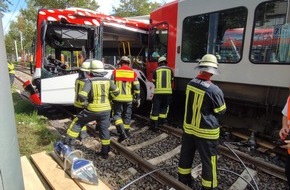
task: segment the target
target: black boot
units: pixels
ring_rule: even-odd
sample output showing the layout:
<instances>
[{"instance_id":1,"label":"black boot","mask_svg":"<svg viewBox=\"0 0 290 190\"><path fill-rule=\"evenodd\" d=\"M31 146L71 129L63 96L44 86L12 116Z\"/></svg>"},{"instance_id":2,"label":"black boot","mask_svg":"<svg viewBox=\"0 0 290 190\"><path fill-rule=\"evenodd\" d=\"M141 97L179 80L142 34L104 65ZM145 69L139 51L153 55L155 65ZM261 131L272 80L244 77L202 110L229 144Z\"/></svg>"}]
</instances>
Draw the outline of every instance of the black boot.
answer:
<instances>
[{"instance_id":1,"label":"black boot","mask_svg":"<svg viewBox=\"0 0 290 190\"><path fill-rule=\"evenodd\" d=\"M167 119L165 118L159 118L159 126L161 126L165 124L167 124Z\"/></svg>"},{"instance_id":2,"label":"black boot","mask_svg":"<svg viewBox=\"0 0 290 190\"><path fill-rule=\"evenodd\" d=\"M110 145L102 145L101 151L101 155L103 159L108 159L109 155L108 154L110 150Z\"/></svg>"},{"instance_id":3,"label":"black boot","mask_svg":"<svg viewBox=\"0 0 290 190\"><path fill-rule=\"evenodd\" d=\"M87 132L87 130L83 130L82 128L80 135L80 138L83 143L89 136Z\"/></svg>"},{"instance_id":4,"label":"black boot","mask_svg":"<svg viewBox=\"0 0 290 190\"><path fill-rule=\"evenodd\" d=\"M194 182L191 176L192 175L183 175L179 174L178 180L187 186L191 188L193 188L193 184Z\"/></svg>"},{"instance_id":5,"label":"black boot","mask_svg":"<svg viewBox=\"0 0 290 190\"><path fill-rule=\"evenodd\" d=\"M116 126L118 133L119 131L119 136L118 141L119 143L123 141L128 138L128 137L124 129L123 125L118 125Z\"/></svg>"},{"instance_id":6,"label":"black boot","mask_svg":"<svg viewBox=\"0 0 290 190\"><path fill-rule=\"evenodd\" d=\"M130 138L131 135L130 134L129 129L125 129L125 131L127 138Z\"/></svg>"},{"instance_id":7,"label":"black boot","mask_svg":"<svg viewBox=\"0 0 290 190\"><path fill-rule=\"evenodd\" d=\"M157 130L158 126L158 120L151 120L151 124L150 129L155 132L157 132L158 128Z\"/></svg>"},{"instance_id":8,"label":"black boot","mask_svg":"<svg viewBox=\"0 0 290 190\"><path fill-rule=\"evenodd\" d=\"M75 141L75 139L68 136L66 136L64 142L64 144L68 145L71 149L71 150L75 150L76 139Z\"/></svg>"}]
</instances>

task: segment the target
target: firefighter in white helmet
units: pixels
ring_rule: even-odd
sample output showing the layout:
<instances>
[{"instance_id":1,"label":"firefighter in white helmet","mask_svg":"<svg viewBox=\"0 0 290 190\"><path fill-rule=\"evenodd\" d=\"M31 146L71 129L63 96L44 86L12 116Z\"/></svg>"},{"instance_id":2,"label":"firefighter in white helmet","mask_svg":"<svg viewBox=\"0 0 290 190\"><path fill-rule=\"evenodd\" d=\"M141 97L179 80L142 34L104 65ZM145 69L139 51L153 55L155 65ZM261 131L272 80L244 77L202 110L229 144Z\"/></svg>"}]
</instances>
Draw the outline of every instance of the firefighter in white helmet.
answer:
<instances>
[{"instance_id":1,"label":"firefighter in white helmet","mask_svg":"<svg viewBox=\"0 0 290 190\"><path fill-rule=\"evenodd\" d=\"M150 115L151 129L156 132L158 126L167 122L167 115L169 111L169 106L171 102L172 96L172 85L174 77L174 75L173 70L169 67L167 65L167 61L166 57L160 57L158 60L158 65L157 69L153 71L153 77L152 81L155 85L154 94L152 102L152 107Z\"/></svg>"},{"instance_id":2,"label":"firefighter in white helmet","mask_svg":"<svg viewBox=\"0 0 290 190\"><path fill-rule=\"evenodd\" d=\"M85 109L79 113L76 117L72 122L67 131L67 142L72 142L78 135L82 126L92 121L96 121L96 129L99 130L102 147L100 153L103 158L106 159L108 158L108 154L110 150L110 134L109 130L111 109L111 105L110 101L113 97L118 96L120 92L118 87L109 79L104 76L108 73L104 70L104 66L102 62L98 60L88 60L91 65L90 70L93 76L93 77L86 81L82 90L78 94L80 101L85 102ZM71 145L70 143L67 144Z\"/></svg>"},{"instance_id":3,"label":"firefighter in white helmet","mask_svg":"<svg viewBox=\"0 0 290 190\"><path fill-rule=\"evenodd\" d=\"M84 85L89 78L91 78L90 69L90 62L88 61L86 62L82 62L81 65L79 72L79 75L75 82L75 93L74 106L76 109L77 113L78 113L85 108L85 102L81 101L78 95L79 92L83 89ZM86 125L82 127L80 135L80 140L83 141L89 136L87 132L87 127Z\"/></svg>"},{"instance_id":4,"label":"firefighter in white helmet","mask_svg":"<svg viewBox=\"0 0 290 190\"><path fill-rule=\"evenodd\" d=\"M224 114L226 110L226 106L223 93L219 87L212 83L211 79L212 75L219 75L218 64L216 56L211 54L205 54L202 58L196 68L200 73L187 84L186 93L185 111L184 115L182 143L179 163L178 168L178 175L181 182L193 188L193 182L191 174L192 164L197 149L201 158L202 168L202 190L216 190L218 185L217 174L217 155L218 143L220 132L219 123L217 117Z\"/></svg>"}]
</instances>

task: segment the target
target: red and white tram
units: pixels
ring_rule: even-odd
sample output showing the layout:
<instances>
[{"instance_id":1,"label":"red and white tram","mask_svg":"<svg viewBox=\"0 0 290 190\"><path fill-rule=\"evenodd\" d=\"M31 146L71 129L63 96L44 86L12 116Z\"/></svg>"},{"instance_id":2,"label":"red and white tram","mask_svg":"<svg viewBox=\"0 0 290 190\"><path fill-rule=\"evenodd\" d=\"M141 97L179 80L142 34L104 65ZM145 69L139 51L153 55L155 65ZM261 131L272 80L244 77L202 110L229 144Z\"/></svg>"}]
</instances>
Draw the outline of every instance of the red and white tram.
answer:
<instances>
[{"instance_id":1,"label":"red and white tram","mask_svg":"<svg viewBox=\"0 0 290 190\"><path fill-rule=\"evenodd\" d=\"M116 65L118 59L124 55L130 56L133 61L134 67L138 67L137 71L139 79L142 85L143 91L147 92L146 86L148 89L147 97L142 97L144 99L152 97L152 83L146 80L145 74L142 71L142 65L145 61L145 53L149 26L146 22L105 15L90 10L77 8L69 8L67 9L42 9L38 11L37 32L34 47L34 70L32 83L36 88L39 100L34 102L41 104L53 104L72 105L74 100L74 84L78 74L79 67L83 57L101 60L105 63L105 68L107 67L109 75Z\"/></svg>"},{"instance_id":2,"label":"red and white tram","mask_svg":"<svg viewBox=\"0 0 290 190\"><path fill-rule=\"evenodd\" d=\"M281 121L281 110L286 102L286 98L289 94L288 89L290 82L290 30L289 1L285 0L241 0L237 1L221 0L216 1L208 0L179 0L167 4L154 10L150 15L149 47L148 49L147 78L152 79L151 71L157 67L157 57L163 55L167 56L169 66L174 69L175 75L175 87L177 91L184 92L187 82L197 74L194 68L203 55L207 53L215 54L219 60L220 69L222 74L214 77L215 82L221 87L225 94L229 110L243 116L247 116L259 118L262 122L266 122L274 120Z\"/></svg>"}]
</instances>

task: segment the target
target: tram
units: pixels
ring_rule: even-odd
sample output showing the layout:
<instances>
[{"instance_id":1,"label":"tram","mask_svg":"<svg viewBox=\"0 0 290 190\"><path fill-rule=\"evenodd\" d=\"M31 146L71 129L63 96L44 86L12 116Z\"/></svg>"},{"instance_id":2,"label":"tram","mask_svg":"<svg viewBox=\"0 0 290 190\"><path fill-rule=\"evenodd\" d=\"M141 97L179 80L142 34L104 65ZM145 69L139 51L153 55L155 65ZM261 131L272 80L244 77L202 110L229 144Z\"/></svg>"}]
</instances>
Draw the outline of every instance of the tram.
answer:
<instances>
[{"instance_id":1,"label":"tram","mask_svg":"<svg viewBox=\"0 0 290 190\"><path fill-rule=\"evenodd\" d=\"M149 25L144 21L133 20L101 14L90 10L78 8L68 8L66 9L39 9L38 14L37 25L35 41L33 46L34 58L32 64L34 67L32 82L39 100L33 101L40 105L48 104L73 105L74 99L74 84L77 77L81 62L85 59L97 59L103 61L109 77L118 62L119 58L124 55L128 56L133 60L133 67L137 73L143 92L141 97L143 101L152 97L152 89L153 84L147 80L143 71L144 67Z\"/></svg>"},{"instance_id":2,"label":"tram","mask_svg":"<svg viewBox=\"0 0 290 190\"><path fill-rule=\"evenodd\" d=\"M152 80L152 72L157 66L157 55L162 56L167 56L168 64L174 71L175 75L175 90L184 94L187 83L197 74L194 70L202 56L208 53L216 55L218 59L220 69L222 74L213 77L214 82L224 91L227 102L228 111L242 117L254 118L256 123L249 123L250 127L257 128L256 122L268 127L262 127L260 131L265 131L274 126L278 126L281 121L281 111L289 94L288 88L290 84L290 30L289 1L285 0L243 0L235 1L221 0L217 1L205 0L179 0L164 5L151 12L150 17L151 24L149 34L148 60L146 70L148 79Z\"/></svg>"}]
</instances>

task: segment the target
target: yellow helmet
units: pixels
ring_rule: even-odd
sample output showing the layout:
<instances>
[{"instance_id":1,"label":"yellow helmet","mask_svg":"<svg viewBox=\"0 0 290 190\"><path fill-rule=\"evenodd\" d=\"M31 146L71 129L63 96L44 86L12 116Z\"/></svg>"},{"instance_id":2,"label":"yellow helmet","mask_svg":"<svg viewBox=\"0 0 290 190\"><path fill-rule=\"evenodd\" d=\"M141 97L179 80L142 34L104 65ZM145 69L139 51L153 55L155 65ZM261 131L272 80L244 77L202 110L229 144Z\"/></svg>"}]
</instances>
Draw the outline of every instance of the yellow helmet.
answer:
<instances>
[{"instance_id":1,"label":"yellow helmet","mask_svg":"<svg viewBox=\"0 0 290 190\"><path fill-rule=\"evenodd\" d=\"M103 72L104 70L104 65L102 61L98 60L92 60L91 63L91 71L96 72Z\"/></svg>"},{"instance_id":2,"label":"yellow helmet","mask_svg":"<svg viewBox=\"0 0 290 190\"><path fill-rule=\"evenodd\" d=\"M201 71L204 71L212 74L219 75L220 73L220 71L218 69L218 64L219 66L217 59L218 58L214 55L210 54L207 54L202 57L202 58L199 62L197 67L194 68Z\"/></svg>"}]
</instances>

